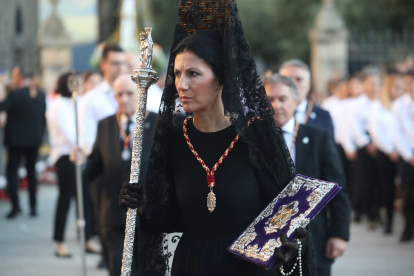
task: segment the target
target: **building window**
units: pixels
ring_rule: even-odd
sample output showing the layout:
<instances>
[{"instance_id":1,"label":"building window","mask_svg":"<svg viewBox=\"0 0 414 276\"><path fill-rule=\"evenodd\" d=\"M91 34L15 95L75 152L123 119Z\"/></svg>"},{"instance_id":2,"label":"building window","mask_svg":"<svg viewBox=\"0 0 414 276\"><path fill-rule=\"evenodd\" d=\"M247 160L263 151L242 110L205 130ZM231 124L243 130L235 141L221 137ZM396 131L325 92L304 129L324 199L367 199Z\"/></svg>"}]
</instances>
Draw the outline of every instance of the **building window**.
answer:
<instances>
[{"instance_id":1,"label":"building window","mask_svg":"<svg viewBox=\"0 0 414 276\"><path fill-rule=\"evenodd\" d=\"M15 24L15 30L16 34L21 34L23 31L23 23L22 12L20 7L18 7L16 11Z\"/></svg>"}]
</instances>

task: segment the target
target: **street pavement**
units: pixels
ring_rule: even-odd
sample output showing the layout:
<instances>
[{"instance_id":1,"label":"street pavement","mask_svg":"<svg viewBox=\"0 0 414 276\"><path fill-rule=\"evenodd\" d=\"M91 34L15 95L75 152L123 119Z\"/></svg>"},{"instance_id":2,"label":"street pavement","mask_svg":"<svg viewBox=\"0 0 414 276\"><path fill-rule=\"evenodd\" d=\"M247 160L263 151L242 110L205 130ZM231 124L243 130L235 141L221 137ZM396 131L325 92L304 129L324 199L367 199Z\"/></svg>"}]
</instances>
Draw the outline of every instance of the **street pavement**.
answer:
<instances>
[{"instance_id":1,"label":"street pavement","mask_svg":"<svg viewBox=\"0 0 414 276\"><path fill-rule=\"evenodd\" d=\"M55 255L55 244L53 238L54 217L55 213L58 194L58 187L54 185L40 185L38 191L38 217L32 219L29 215L29 207L28 191L19 191L20 203L23 211L21 215L12 220L6 220L5 215L10 211L10 202L0 201L0 276L82 276L82 263L80 255L81 251L77 238L76 215L76 199L72 202L65 235L68 247L72 255L72 258L57 258ZM100 260L100 256L96 254L86 254L87 276L105 276L110 275L104 270L100 270L96 268L97 264Z\"/></svg>"},{"instance_id":2,"label":"street pavement","mask_svg":"<svg viewBox=\"0 0 414 276\"><path fill-rule=\"evenodd\" d=\"M76 234L75 203L74 200L70 212L66 234L68 246L73 256L69 259L61 259L54 256L55 245L52 239L53 233L53 225L57 194L57 187L52 185L39 185L38 198L39 205L37 218L30 218L28 214L28 196L26 191L20 191L20 200L23 211L21 215L12 221L4 218L10 207L9 203L5 201L0 201L0 276L81 276L81 266L80 249ZM385 236L380 229L369 231L364 223L351 225L351 240L345 255L334 263L332 276L414 276L414 242L402 244L399 239L403 224L401 215L397 212L395 222L395 230L393 235ZM96 255L87 254L87 276L105 276L109 274L105 271L97 269L96 266L100 258Z\"/></svg>"}]
</instances>

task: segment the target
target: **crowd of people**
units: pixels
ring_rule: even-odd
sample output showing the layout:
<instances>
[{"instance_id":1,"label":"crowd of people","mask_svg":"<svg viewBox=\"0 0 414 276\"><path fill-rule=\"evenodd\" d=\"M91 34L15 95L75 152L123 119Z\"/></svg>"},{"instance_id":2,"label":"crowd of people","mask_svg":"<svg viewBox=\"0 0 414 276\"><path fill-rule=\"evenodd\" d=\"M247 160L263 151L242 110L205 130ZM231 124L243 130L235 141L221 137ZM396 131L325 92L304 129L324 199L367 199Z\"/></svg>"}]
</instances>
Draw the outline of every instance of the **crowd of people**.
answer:
<instances>
[{"instance_id":1,"label":"crowd of people","mask_svg":"<svg viewBox=\"0 0 414 276\"><path fill-rule=\"evenodd\" d=\"M311 85L311 71L306 63L296 59L283 62L278 73L267 72L262 78L265 91L274 111L273 116L283 135L284 143L299 174L337 183L344 188L310 224L316 255L318 276L330 275L332 261L343 254L350 236L349 229L352 208L354 222L360 222L367 216L370 230L382 225L386 234L392 233L397 191L403 202L402 208L405 220L401 241L409 241L413 239L414 210L414 73L410 71L385 73L370 65L348 78L330 81L328 88L330 96L324 99L320 107L312 100ZM68 72L60 76L54 91L46 96L32 81L33 73L23 66L17 70L14 86L7 99L0 103L0 110L7 113L5 143L8 150L7 179L12 208L7 218L15 218L21 211L17 190L17 170L21 162L21 157L25 156L29 182L31 216L37 216L35 162L47 126L51 146L50 161L57 170L59 194L57 201L53 239L56 243L56 257L71 257L65 242L65 228L69 207L76 188L75 161L81 159L85 164L83 170L83 189L86 226L86 252L103 254L101 266L107 267L111 275L120 275L126 215L118 205L118 196L121 189L120 201L122 208L142 206L140 191L132 185L122 185L129 181L132 145L138 89L130 78L138 64L138 55L126 52L118 45L109 44L104 47L100 64L101 73L87 72L82 75L83 85L78 91L81 95L78 108L79 129L76 129L75 103L68 85L68 79L74 72ZM207 89L210 84L194 81L192 75L184 80L186 65L194 64L193 73L211 71L212 76L220 73L208 56L202 57L197 51L216 51L189 39L176 49L175 83L169 83L179 92L184 111L197 114L199 106L191 104L191 94L180 95L192 89ZM161 100L163 82L149 88L143 146L140 183L144 183ZM188 126L190 137L197 137L194 146L209 145L214 141L219 143L235 136L235 131L227 128L207 137L205 132L213 132L195 116ZM178 164L190 164L194 157L191 152L182 156L177 152L171 169L183 175ZM246 177L257 174L264 178L270 177L247 166ZM216 160L215 151L199 151L212 162ZM100 237L102 250L98 249L91 238L95 234ZM171 151L187 150L187 145L178 139L177 148ZM164 210L155 204L150 211L152 217ZM199 164L195 163L188 176L196 178ZM236 148L242 158L248 160L246 148ZM218 81L215 86L221 98L224 83ZM171 140L182 138L174 127ZM245 204L246 212L255 212L254 208ZM182 244L190 244L188 237ZM78 131L80 144L76 145ZM250 223L250 218L240 219ZM385 216L380 215L383 206Z\"/></svg>"},{"instance_id":2,"label":"crowd of people","mask_svg":"<svg viewBox=\"0 0 414 276\"><path fill-rule=\"evenodd\" d=\"M330 96L323 101L321 106L330 112L334 128L334 138L339 150L346 174L347 184L354 212L354 221L359 222L363 214L367 215L370 230L382 225L386 234L392 234L393 218L397 187L403 203L402 209L405 219L405 225L404 230L401 234L401 241L411 241L413 236L413 221L414 209L413 200L414 170L414 154L413 150L414 136L414 72L410 71L399 73L395 72L383 73L377 68L368 65L364 70L348 79L332 81L329 86ZM381 206L385 211L385 216L381 218L380 213Z\"/></svg>"}]
</instances>

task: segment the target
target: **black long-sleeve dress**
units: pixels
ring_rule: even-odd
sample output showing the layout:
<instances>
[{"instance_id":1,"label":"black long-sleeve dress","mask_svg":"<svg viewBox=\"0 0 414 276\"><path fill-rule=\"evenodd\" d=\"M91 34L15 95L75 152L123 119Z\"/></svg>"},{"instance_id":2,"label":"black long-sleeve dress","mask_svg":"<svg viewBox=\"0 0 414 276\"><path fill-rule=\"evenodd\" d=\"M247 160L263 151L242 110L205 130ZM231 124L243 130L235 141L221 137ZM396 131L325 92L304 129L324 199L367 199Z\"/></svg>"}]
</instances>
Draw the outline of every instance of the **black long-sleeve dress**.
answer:
<instances>
[{"instance_id":1,"label":"black long-sleeve dress","mask_svg":"<svg viewBox=\"0 0 414 276\"><path fill-rule=\"evenodd\" d=\"M169 185L168 196L168 205L153 204L150 218L145 225L161 232L184 232L175 253L172 269L172 276L219 275L276 275L275 271L268 271L257 265L236 258L231 254L227 252L227 248L281 190L275 183L270 174L253 166L250 162L248 148L246 144L239 140L215 173L216 186L214 188L217 200L216 208L211 214L207 207L207 196L210 190L207 184L206 173L189 148L184 138L182 124L174 128L170 152L169 169L167 175L167 181ZM190 119L188 125L188 135L195 149L207 165L211 169L228 147L237 134L232 126L214 133L203 133L196 129Z\"/></svg>"}]
</instances>

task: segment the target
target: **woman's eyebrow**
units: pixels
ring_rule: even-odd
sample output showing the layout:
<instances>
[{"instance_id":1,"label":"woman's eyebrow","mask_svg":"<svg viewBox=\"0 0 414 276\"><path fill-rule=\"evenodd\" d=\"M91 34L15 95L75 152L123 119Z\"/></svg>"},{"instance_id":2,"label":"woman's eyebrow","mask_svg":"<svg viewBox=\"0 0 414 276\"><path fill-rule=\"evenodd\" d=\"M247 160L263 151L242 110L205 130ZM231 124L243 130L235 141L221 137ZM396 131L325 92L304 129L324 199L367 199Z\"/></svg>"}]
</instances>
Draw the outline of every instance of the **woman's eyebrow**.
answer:
<instances>
[{"instance_id":1,"label":"woman's eyebrow","mask_svg":"<svg viewBox=\"0 0 414 276\"><path fill-rule=\"evenodd\" d=\"M186 68L186 71L194 70L198 71L202 71L198 68L192 67L188 67L190 68Z\"/></svg>"}]
</instances>

